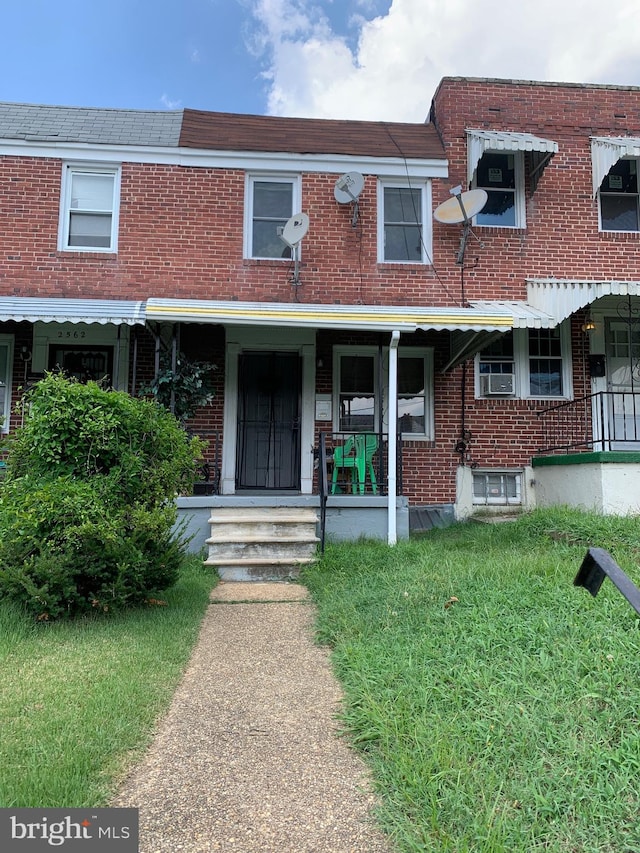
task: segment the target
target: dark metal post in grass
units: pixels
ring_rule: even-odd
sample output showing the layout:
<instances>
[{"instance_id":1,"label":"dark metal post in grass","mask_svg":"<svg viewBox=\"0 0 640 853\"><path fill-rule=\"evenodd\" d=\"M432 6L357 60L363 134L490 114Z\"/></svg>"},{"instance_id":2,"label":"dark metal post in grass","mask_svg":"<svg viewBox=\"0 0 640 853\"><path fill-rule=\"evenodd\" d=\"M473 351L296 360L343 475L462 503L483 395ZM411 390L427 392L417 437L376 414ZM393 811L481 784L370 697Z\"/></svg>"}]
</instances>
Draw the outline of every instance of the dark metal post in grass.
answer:
<instances>
[{"instance_id":1,"label":"dark metal post in grass","mask_svg":"<svg viewBox=\"0 0 640 853\"><path fill-rule=\"evenodd\" d=\"M640 590L617 564L606 550L594 547L589 549L574 580L574 585L583 587L589 591L592 596L596 596L606 576L610 578L613 583L640 616Z\"/></svg>"}]
</instances>

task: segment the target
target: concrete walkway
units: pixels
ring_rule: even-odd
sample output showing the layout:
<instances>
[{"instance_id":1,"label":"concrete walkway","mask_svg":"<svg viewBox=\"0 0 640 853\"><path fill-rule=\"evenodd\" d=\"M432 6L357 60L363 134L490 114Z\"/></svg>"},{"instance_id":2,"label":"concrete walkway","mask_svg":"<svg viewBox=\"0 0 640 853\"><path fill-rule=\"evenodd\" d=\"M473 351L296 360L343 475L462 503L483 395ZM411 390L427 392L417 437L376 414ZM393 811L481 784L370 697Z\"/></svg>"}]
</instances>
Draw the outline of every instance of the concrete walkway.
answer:
<instances>
[{"instance_id":1,"label":"concrete walkway","mask_svg":"<svg viewBox=\"0 0 640 853\"><path fill-rule=\"evenodd\" d=\"M192 659L147 755L127 780L112 805L140 808L140 853L232 851L243 853L390 853L392 845L374 828L371 815L375 803L365 768L339 735L335 716L341 704L341 691L331 671L327 651L314 645L312 634L314 610L302 585L273 583L221 583L214 591Z\"/></svg>"}]
</instances>

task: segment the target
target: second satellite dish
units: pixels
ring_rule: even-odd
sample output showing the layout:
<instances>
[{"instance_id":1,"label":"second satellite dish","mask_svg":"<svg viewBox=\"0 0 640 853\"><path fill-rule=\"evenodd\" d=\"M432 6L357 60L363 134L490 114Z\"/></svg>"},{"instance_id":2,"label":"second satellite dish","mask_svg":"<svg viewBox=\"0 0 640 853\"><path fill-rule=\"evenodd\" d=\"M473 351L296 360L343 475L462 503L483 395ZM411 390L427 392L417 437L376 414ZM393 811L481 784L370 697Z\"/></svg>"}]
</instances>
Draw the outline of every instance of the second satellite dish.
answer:
<instances>
[{"instance_id":1,"label":"second satellite dish","mask_svg":"<svg viewBox=\"0 0 640 853\"><path fill-rule=\"evenodd\" d=\"M292 249L297 246L307 233L309 226L309 216L305 213L301 212L292 216L287 222L284 227L280 238Z\"/></svg>"},{"instance_id":2,"label":"second satellite dish","mask_svg":"<svg viewBox=\"0 0 640 853\"><path fill-rule=\"evenodd\" d=\"M434 212L434 218L438 221L444 224L457 224L467 221L480 212L484 207L488 199L488 195L486 191L482 189L475 189L460 193L448 199L437 207Z\"/></svg>"},{"instance_id":3,"label":"second satellite dish","mask_svg":"<svg viewBox=\"0 0 640 853\"><path fill-rule=\"evenodd\" d=\"M334 198L341 204L346 204L357 201L364 187L364 176L355 170L342 175L336 182L334 188Z\"/></svg>"}]
</instances>

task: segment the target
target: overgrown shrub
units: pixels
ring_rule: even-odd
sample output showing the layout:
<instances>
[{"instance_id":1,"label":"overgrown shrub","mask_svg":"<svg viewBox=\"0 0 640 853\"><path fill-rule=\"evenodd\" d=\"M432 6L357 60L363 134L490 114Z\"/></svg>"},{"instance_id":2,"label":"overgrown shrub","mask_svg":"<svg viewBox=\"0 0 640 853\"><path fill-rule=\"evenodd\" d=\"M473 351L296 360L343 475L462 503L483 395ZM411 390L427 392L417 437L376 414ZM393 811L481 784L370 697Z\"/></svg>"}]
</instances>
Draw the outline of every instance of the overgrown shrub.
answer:
<instances>
[{"instance_id":1,"label":"overgrown shrub","mask_svg":"<svg viewBox=\"0 0 640 853\"><path fill-rule=\"evenodd\" d=\"M125 393L104 390L95 383L82 384L57 374L49 374L30 391L24 401L25 422L10 441L6 479L0 489L0 593L23 603L41 619L99 611L108 611L139 603L175 582L186 543L176 525L175 494L191 488L203 447L198 439L189 439L175 417L154 401L133 399Z\"/></svg>"}]
</instances>

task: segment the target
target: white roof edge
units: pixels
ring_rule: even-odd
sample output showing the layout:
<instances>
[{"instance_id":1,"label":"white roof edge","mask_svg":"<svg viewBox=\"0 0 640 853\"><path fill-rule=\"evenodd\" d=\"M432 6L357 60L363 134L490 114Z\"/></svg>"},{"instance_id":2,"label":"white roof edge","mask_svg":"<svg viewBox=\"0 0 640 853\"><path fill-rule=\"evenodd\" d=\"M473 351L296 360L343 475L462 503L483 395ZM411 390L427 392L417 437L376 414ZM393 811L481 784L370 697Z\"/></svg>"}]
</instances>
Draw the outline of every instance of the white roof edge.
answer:
<instances>
[{"instance_id":1,"label":"white roof edge","mask_svg":"<svg viewBox=\"0 0 640 853\"><path fill-rule=\"evenodd\" d=\"M354 156L344 154L289 154L285 152L246 152L159 146L100 144L14 140L0 138L0 155L49 158L98 162L121 162L185 166L197 168L210 168L271 169L283 171L330 172L343 172L348 168L357 169L366 174L394 177L429 178L448 177L448 162L447 158L408 158L405 162L399 155L395 157Z\"/></svg>"}]
</instances>

